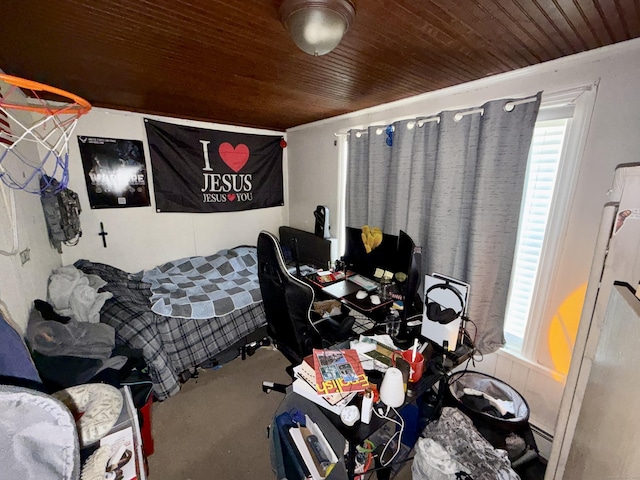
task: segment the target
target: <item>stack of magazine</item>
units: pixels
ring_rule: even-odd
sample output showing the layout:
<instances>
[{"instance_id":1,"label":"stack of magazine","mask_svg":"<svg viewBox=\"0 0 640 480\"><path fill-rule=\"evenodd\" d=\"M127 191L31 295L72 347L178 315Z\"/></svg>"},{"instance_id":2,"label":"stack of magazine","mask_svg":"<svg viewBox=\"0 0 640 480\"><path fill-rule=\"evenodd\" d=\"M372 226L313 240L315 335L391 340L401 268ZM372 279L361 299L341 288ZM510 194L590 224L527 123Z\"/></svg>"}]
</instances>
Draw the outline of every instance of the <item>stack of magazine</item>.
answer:
<instances>
[{"instance_id":1,"label":"stack of magazine","mask_svg":"<svg viewBox=\"0 0 640 480\"><path fill-rule=\"evenodd\" d=\"M339 415L345 406L349 404L355 395L369 387L368 381L357 354L356 350L323 350L315 349L312 355L307 356L300 365L294 367L295 379L293 383L293 391L334 413Z\"/></svg>"}]
</instances>

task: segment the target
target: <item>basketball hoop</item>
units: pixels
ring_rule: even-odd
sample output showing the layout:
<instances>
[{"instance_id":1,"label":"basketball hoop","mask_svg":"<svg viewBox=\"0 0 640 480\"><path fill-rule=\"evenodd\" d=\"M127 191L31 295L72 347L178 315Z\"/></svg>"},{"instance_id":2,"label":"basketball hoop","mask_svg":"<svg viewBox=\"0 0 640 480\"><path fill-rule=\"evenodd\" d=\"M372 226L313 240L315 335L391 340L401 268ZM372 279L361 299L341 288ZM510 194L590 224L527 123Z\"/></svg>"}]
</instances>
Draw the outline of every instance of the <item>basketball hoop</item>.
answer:
<instances>
[{"instance_id":1,"label":"basketball hoop","mask_svg":"<svg viewBox=\"0 0 640 480\"><path fill-rule=\"evenodd\" d=\"M6 92L0 89L0 180L10 188L22 190L36 194L62 190L68 185L68 144L79 117L89 112L91 104L82 98L60 89L36 82L0 73L0 87L7 86ZM56 185L46 181L42 186L40 180L43 174L58 181ZM45 92L47 97L55 96L56 100L43 99L39 92Z\"/></svg>"}]
</instances>

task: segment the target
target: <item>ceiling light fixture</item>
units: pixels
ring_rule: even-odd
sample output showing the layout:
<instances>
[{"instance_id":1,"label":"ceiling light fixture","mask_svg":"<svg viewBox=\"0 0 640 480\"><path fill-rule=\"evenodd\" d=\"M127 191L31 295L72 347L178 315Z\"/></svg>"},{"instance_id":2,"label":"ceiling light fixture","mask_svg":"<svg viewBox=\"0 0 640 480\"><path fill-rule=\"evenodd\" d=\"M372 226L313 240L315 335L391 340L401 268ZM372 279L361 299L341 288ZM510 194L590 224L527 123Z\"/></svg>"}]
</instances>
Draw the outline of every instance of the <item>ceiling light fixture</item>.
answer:
<instances>
[{"instance_id":1,"label":"ceiling light fixture","mask_svg":"<svg viewBox=\"0 0 640 480\"><path fill-rule=\"evenodd\" d=\"M319 56L329 53L339 44L355 16L355 7L353 2L349 0L284 0L279 9L281 21L289 32L294 42L301 50L310 55Z\"/></svg>"}]
</instances>

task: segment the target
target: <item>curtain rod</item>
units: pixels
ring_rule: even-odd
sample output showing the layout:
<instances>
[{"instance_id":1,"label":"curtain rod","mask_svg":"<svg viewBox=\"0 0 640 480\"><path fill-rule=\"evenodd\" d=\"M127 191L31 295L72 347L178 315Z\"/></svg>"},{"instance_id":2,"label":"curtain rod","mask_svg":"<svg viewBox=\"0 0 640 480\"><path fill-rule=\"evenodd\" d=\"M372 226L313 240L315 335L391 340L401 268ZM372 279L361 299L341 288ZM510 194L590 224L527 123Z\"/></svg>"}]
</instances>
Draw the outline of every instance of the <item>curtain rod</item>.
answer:
<instances>
[{"instance_id":1,"label":"curtain rod","mask_svg":"<svg viewBox=\"0 0 640 480\"><path fill-rule=\"evenodd\" d=\"M350 130L366 131L370 127L380 126L380 128L384 128L389 125L401 120L405 120L408 118L398 118L398 119L382 124L372 124L366 127L356 129L353 127L346 131L337 132L333 133L336 137L348 135ZM511 112L515 106L532 102L537 100L537 95L535 95L518 100L507 102L504 107L505 111ZM464 116L477 113L484 114L484 108L476 108L469 110L465 110L457 112L454 117L455 121L460 121ZM428 117L418 117L414 120L420 128L424 123L434 121L440 122L440 116L430 116ZM590 89L591 86L583 86L581 90L585 90ZM376 132L377 134L381 134L383 132ZM575 89L570 89L562 92L568 91Z\"/></svg>"}]
</instances>

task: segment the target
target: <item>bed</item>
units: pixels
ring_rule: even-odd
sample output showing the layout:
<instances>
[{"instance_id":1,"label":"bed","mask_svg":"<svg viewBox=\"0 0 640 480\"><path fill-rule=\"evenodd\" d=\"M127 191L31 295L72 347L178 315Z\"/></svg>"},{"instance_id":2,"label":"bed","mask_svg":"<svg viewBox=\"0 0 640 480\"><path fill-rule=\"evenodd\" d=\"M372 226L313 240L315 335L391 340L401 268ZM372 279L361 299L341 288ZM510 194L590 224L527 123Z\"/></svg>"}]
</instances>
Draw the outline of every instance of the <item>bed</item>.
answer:
<instances>
[{"instance_id":1,"label":"bed","mask_svg":"<svg viewBox=\"0 0 640 480\"><path fill-rule=\"evenodd\" d=\"M207 318L179 318L184 315L173 316L161 315L152 311L152 297L151 284L142 280L143 272L132 274L109 265L79 259L74 266L86 274L99 275L107 284L100 290L111 292L114 296L106 301L100 312L100 321L115 327L117 343L142 350L153 384L153 390L157 399L164 400L180 391L180 377L182 373L208 362L232 348L257 332L263 331L266 324L263 305L258 292L252 291L252 302L227 313ZM229 249L208 257L189 257L189 260L198 258L200 270L217 271L211 268L215 261L208 265L202 259L219 261L219 254L236 254L235 249ZM183 285L169 285L167 279L160 279L157 283L166 287L167 298L184 298ZM164 311L168 308L168 300L156 299L157 288L153 294L155 310ZM172 264L179 270L185 259L155 268L168 271ZM243 271L246 282L257 282L257 270L248 274ZM202 298L200 304L200 317L206 312ZM227 301L218 311L226 312L230 309ZM178 302L175 309L183 314L184 306ZM247 261L251 263L251 255L246 255ZM256 258L254 248L252 254Z\"/></svg>"}]
</instances>

